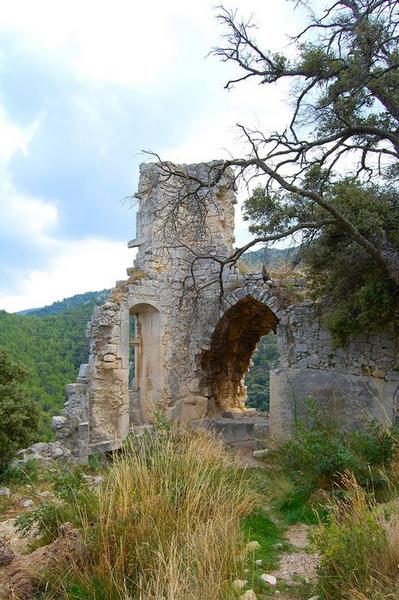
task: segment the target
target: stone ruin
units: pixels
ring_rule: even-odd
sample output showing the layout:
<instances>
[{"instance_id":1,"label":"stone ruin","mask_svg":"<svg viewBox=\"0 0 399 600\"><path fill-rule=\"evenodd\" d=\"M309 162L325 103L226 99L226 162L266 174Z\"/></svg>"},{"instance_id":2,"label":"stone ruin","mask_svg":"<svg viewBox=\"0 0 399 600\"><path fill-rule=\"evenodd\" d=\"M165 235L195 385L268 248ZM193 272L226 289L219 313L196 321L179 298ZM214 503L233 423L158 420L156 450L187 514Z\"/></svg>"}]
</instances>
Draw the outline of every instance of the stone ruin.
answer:
<instances>
[{"instance_id":1,"label":"stone ruin","mask_svg":"<svg viewBox=\"0 0 399 600\"><path fill-rule=\"evenodd\" d=\"M62 416L52 419L57 441L76 459L84 462L90 454L118 449L128 434L151 424L157 412L188 426L211 425L224 433L226 440L244 443L269 431L274 437L286 434L295 420L304 416L306 399L311 397L333 418L346 427L360 427L370 416L388 424L395 420L399 388L398 340L392 330L380 335L363 335L352 340L347 348L333 349L330 333L321 327L313 304L306 297L302 281L291 280L286 287L259 274L241 274L235 266L220 272L220 266L212 257L227 257L233 253L235 189L233 173L227 171L214 187L207 190L201 200L206 209L201 215L201 228L194 204L183 202L177 213L172 211L182 186L180 177L164 177L162 168L156 164L145 164L140 167L138 192L137 237L127 245L138 250L133 266L127 270L128 280L117 283L109 300L95 310L87 332L90 342L90 356L87 364L81 365L76 383L67 385L67 398ZM244 378L260 338L271 331L277 332L280 365L270 376L270 417L256 417L245 407L246 393ZM214 163L179 165L179 170L194 179L205 179Z\"/></svg>"}]
</instances>

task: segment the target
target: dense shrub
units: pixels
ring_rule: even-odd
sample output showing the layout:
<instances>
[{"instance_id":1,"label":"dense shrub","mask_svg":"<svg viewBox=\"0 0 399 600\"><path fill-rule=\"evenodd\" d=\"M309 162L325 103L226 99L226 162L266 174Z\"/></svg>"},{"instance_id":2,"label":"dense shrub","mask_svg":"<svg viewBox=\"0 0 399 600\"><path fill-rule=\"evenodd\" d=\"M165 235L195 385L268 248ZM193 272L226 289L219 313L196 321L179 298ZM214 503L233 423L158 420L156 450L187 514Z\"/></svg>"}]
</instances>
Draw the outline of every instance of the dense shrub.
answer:
<instances>
[{"instance_id":1,"label":"dense shrub","mask_svg":"<svg viewBox=\"0 0 399 600\"><path fill-rule=\"evenodd\" d=\"M398 325L398 286L385 272L377 267L367 254L340 225L334 224L322 229L320 235L314 236L302 249L302 256L308 272L308 279L314 297L318 302L323 322L331 331L336 345L346 345L352 337L362 333L379 332L394 324ZM399 247L399 194L396 188L371 184L366 185L355 179L347 178L330 185L331 202L339 212L352 222L365 237L371 240L376 247L383 250L385 246L390 246L393 254Z\"/></svg>"},{"instance_id":2,"label":"dense shrub","mask_svg":"<svg viewBox=\"0 0 399 600\"><path fill-rule=\"evenodd\" d=\"M27 373L23 367L10 359L6 350L0 348L0 475L5 470L13 456L18 449L31 443L38 431L40 423L40 408L32 399L25 385L27 378Z\"/></svg>"},{"instance_id":3,"label":"dense shrub","mask_svg":"<svg viewBox=\"0 0 399 600\"><path fill-rule=\"evenodd\" d=\"M384 427L373 421L367 423L365 431L351 432L342 431L334 422L321 415L312 402L308 402L309 422L296 424L292 437L282 447L280 453L284 468L288 476L293 482L298 493L307 498L319 490L333 491L341 482L343 473L349 471L353 473L358 483L366 489L372 489L377 493L389 484L386 472L395 456L399 441L398 431Z\"/></svg>"}]
</instances>

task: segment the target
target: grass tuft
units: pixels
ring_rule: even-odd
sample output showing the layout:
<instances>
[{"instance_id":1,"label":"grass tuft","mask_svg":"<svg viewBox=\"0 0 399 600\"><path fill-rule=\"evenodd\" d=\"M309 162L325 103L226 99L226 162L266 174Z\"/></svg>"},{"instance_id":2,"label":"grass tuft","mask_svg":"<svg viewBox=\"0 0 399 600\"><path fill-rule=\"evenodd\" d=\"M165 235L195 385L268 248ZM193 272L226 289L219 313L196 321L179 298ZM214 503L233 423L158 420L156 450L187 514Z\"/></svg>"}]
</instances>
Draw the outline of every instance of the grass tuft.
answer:
<instances>
[{"instance_id":1,"label":"grass tuft","mask_svg":"<svg viewBox=\"0 0 399 600\"><path fill-rule=\"evenodd\" d=\"M220 441L208 433L202 432L196 434L171 430L159 432L128 443L110 467L103 485L98 488L94 509L83 525L83 532L89 546L91 559L85 568L72 568L62 581L52 582L45 598L66 598L100 600L130 599L201 600L208 598L224 600L236 598L231 582L242 573L243 566L238 559L245 540L240 527L241 520L255 508L259 499L247 473L235 467Z\"/></svg>"}]
</instances>

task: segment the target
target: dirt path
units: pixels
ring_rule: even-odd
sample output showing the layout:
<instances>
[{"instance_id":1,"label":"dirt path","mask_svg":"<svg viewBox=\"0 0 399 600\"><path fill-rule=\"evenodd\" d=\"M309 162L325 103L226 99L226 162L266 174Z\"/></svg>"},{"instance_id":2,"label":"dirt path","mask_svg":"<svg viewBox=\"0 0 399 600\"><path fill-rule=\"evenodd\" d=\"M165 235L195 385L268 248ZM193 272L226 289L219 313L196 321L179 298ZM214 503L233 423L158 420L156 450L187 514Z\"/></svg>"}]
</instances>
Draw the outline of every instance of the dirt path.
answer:
<instances>
[{"instance_id":1,"label":"dirt path","mask_svg":"<svg viewBox=\"0 0 399 600\"><path fill-rule=\"evenodd\" d=\"M293 550L282 554L280 561L279 568L273 574L277 579L278 582L283 582L287 585L294 587L302 582L310 584L316 581L317 577L317 568L320 560L318 554L306 552L309 543L308 539L309 529L306 525L298 524L288 528L285 535L286 539L293 548ZM280 600L293 600L296 595L280 595Z\"/></svg>"},{"instance_id":2,"label":"dirt path","mask_svg":"<svg viewBox=\"0 0 399 600\"><path fill-rule=\"evenodd\" d=\"M297 524L287 528L285 532L285 537L291 548L288 552L285 552L281 555L278 569L270 574L277 578L277 583L283 583L288 587L292 587L292 593L282 591L278 596L280 600L295 600L297 597L295 593L295 588L304 583L310 586L317 580L317 569L320 559L318 554L308 552L309 540L309 527L303 524ZM252 450L248 448L235 449L236 460L242 466L252 468L256 467L262 469L267 469L267 464L263 461L253 457ZM270 517L273 521L273 515L270 511ZM310 594L309 599L313 596Z\"/></svg>"}]
</instances>

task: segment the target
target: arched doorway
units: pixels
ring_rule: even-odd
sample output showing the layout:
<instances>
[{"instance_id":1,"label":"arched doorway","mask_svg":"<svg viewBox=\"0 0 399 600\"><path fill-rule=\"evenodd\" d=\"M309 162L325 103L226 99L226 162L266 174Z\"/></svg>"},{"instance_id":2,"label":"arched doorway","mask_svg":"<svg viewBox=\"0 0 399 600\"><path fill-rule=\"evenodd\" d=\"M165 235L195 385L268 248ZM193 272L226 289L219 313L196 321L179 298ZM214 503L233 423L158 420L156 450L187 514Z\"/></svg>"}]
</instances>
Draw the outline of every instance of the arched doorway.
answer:
<instances>
[{"instance_id":1,"label":"arched doorway","mask_svg":"<svg viewBox=\"0 0 399 600\"><path fill-rule=\"evenodd\" d=\"M211 411L215 414L234 408L245 408L246 392L244 377L250 366L252 356L261 337L277 329L278 319L274 312L262 302L250 296L246 296L235 303L232 307L227 310L215 328L211 342L210 349L203 353L201 363L206 385L210 391Z\"/></svg>"}]
</instances>

